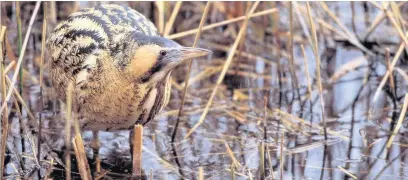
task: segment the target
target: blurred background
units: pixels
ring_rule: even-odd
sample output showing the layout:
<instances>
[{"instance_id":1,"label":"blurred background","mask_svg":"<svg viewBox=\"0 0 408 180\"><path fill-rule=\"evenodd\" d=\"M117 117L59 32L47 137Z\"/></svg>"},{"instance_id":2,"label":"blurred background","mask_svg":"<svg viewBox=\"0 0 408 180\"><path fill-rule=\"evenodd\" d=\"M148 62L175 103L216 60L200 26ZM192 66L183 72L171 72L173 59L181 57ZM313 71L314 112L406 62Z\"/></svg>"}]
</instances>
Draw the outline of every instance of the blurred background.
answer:
<instances>
[{"instance_id":1,"label":"blurred background","mask_svg":"<svg viewBox=\"0 0 408 180\"><path fill-rule=\"evenodd\" d=\"M407 19L408 5L404 2L312 2L308 4L304 2L260 2L244 27L244 20L256 2L226 2L212 1L197 46L213 50L213 56L194 60L189 78L184 106L179 117L179 111L189 66L183 65L173 71L171 98L168 106L156 119L145 126L142 163L146 177L154 179L198 179L198 169L202 167L206 179L405 179L408 173L406 104L408 61ZM46 28L48 33L61 21L80 9L108 3L125 4L143 14L155 24L161 34L186 46L192 45L207 2L42 2L30 32L29 22L34 10L36 2L1 2L1 25L7 28L1 47L3 68L17 61L22 47L22 40L28 32L29 38L16 87L18 91L12 97L7 113L2 113L2 143L5 167L2 171L5 179L65 179L64 167L56 156L63 160L64 129L65 113L53 95L48 76L47 53L43 64L41 60L43 16L47 14ZM124 179L132 171L127 132L100 132L102 165L107 172L101 179ZM93 158L90 146L91 132L83 132L88 158ZM32 120L41 121L42 131L29 125ZM75 166L71 172L74 179L80 178ZM4 133L5 121L9 122L8 133ZM14 66L10 66L9 77L15 72ZM230 64L227 58L231 53L235 53ZM204 114L207 104L211 104L208 114ZM210 96L214 91L216 97L209 102ZM238 40L239 44L236 49L231 46ZM244 34L240 37L239 30L245 28ZM43 141L37 144L39 135ZM76 166L74 154L72 164ZM227 69L225 76L220 72ZM38 157L38 144L41 149Z\"/></svg>"}]
</instances>

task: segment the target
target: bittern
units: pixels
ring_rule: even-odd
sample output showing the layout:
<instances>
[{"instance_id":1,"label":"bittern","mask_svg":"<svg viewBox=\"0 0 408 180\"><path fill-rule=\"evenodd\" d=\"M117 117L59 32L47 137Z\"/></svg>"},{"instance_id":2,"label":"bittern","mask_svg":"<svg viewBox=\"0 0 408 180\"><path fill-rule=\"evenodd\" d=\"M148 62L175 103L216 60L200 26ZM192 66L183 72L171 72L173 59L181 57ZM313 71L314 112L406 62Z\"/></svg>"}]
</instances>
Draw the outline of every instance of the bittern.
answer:
<instances>
[{"instance_id":1,"label":"bittern","mask_svg":"<svg viewBox=\"0 0 408 180\"><path fill-rule=\"evenodd\" d=\"M65 101L68 83L73 83L74 87L73 94L73 108L79 119L80 127L84 130L93 130L94 141L98 131L106 131L125 130L133 128L136 123L144 125L153 119L168 103L170 95L170 76L173 69L185 60L207 55L211 51L199 48L184 47L173 41L160 36L154 24L138 12L126 6L118 5L101 5L96 7L83 9L70 15L66 20L59 23L51 33L47 41L47 45L51 60L51 68L50 72L53 85L60 100ZM94 152L98 152L100 142L94 142Z\"/></svg>"}]
</instances>

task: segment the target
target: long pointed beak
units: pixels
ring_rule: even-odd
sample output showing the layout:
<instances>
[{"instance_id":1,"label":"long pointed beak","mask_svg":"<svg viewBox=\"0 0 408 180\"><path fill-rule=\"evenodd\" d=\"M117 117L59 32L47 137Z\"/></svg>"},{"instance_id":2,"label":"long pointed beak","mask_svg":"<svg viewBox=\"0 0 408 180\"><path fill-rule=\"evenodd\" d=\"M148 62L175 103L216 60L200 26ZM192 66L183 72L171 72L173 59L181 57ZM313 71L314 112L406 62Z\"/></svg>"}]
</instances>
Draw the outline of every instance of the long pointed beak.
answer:
<instances>
[{"instance_id":1,"label":"long pointed beak","mask_svg":"<svg viewBox=\"0 0 408 180\"><path fill-rule=\"evenodd\" d=\"M184 60L200 57L205 56L213 52L207 49L199 48L186 47L182 47L180 50L182 54L181 56L182 61L186 61Z\"/></svg>"}]
</instances>

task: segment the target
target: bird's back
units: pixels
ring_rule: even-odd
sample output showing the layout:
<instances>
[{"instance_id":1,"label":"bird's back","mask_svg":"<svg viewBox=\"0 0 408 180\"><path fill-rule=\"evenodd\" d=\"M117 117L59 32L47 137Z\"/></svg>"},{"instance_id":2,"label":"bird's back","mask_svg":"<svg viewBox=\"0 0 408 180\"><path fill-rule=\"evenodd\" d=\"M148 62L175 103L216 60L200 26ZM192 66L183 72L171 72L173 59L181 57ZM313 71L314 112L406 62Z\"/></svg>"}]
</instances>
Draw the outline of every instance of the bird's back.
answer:
<instances>
[{"instance_id":1,"label":"bird's back","mask_svg":"<svg viewBox=\"0 0 408 180\"><path fill-rule=\"evenodd\" d=\"M56 88L60 96L65 96L65 90L69 79L72 80L82 71L91 66L87 60L89 57L97 52L103 52L112 57L113 63L116 66L126 65L127 59L125 51L133 48L127 47L136 44L129 41L138 41L130 38L130 34L141 33L151 36L157 36L159 35L155 26L141 14L134 10L126 6L116 5L102 5L92 8L86 8L72 14L65 20L60 23L51 33L47 41L47 46L50 53L51 61L51 69L53 84Z\"/></svg>"}]
</instances>

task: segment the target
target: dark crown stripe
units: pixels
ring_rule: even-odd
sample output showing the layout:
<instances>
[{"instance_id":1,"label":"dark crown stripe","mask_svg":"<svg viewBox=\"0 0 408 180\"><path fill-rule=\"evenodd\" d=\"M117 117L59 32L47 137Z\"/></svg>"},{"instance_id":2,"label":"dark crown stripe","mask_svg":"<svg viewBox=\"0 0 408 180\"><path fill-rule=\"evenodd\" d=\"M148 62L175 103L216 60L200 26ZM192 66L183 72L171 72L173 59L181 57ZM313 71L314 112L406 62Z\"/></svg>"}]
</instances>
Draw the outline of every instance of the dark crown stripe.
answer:
<instances>
[{"instance_id":1,"label":"dark crown stripe","mask_svg":"<svg viewBox=\"0 0 408 180\"><path fill-rule=\"evenodd\" d=\"M83 13L85 14L80 14L72 17L72 19L68 20L70 22L75 21L73 20L83 18L88 19L95 22L102 27L102 28L109 38L110 39L113 35L111 31L110 26L111 26L109 21L103 19L102 16L98 16L92 13Z\"/></svg>"},{"instance_id":2,"label":"dark crown stripe","mask_svg":"<svg viewBox=\"0 0 408 180\"><path fill-rule=\"evenodd\" d=\"M105 39L99 35L101 34L96 30L78 29L71 29L71 30L64 34L64 38L68 38L73 40L74 42L77 38L86 36L90 37L98 43L100 44L104 43Z\"/></svg>"}]
</instances>

